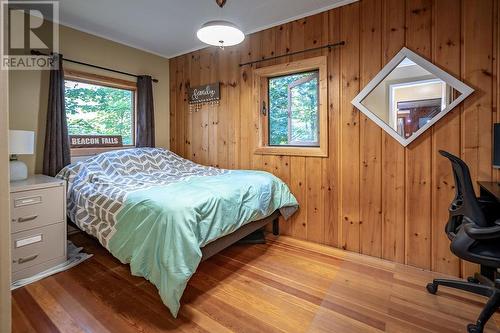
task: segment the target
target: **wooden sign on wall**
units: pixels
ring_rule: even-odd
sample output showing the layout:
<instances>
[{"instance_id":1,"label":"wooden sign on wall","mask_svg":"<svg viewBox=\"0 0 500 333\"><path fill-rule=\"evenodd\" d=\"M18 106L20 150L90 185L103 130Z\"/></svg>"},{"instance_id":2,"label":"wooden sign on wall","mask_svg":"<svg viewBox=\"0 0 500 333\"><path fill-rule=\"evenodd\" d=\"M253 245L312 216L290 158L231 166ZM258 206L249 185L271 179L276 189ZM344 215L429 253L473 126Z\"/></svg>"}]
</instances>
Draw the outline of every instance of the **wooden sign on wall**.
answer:
<instances>
[{"instance_id":1,"label":"wooden sign on wall","mask_svg":"<svg viewBox=\"0 0 500 333\"><path fill-rule=\"evenodd\" d=\"M116 135L70 135L70 144L71 148L89 148L112 147L123 147L122 136Z\"/></svg>"},{"instance_id":2,"label":"wooden sign on wall","mask_svg":"<svg viewBox=\"0 0 500 333\"><path fill-rule=\"evenodd\" d=\"M220 100L220 82L216 82L218 83L214 83L196 87L189 88L188 95L188 104L197 104L211 102Z\"/></svg>"}]
</instances>

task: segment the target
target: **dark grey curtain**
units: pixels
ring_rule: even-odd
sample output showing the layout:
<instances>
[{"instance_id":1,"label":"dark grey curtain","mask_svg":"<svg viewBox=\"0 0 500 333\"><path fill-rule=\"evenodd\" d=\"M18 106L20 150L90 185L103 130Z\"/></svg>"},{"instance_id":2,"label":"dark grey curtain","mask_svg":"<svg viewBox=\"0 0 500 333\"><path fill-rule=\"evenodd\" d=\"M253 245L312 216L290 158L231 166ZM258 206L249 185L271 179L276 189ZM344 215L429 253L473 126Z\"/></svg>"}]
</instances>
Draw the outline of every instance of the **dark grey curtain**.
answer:
<instances>
[{"instance_id":1,"label":"dark grey curtain","mask_svg":"<svg viewBox=\"0 0 500 333\"><path fill-rule=\"evenodd\" d=\"M50 70L49 97L47 114L43 166L43 172L45 175L54 176L64 167L70 163L70 150L65 110L65 88L63 64L63 55L53 54L54 60L58 65L58 69Z\"/></svg>"},{"instance_id":2,"label":"dark grey curtain","mask_svg":"<svg viewBox=\"0 0 500 333\"><path fill-rule=\"evenodd\" d=\"M136 147L155 147L155 136L154 113L153 93L152 80L151 76L142 75L137 78L137 111L136 134Z\"/></svg>"}]
</instances>

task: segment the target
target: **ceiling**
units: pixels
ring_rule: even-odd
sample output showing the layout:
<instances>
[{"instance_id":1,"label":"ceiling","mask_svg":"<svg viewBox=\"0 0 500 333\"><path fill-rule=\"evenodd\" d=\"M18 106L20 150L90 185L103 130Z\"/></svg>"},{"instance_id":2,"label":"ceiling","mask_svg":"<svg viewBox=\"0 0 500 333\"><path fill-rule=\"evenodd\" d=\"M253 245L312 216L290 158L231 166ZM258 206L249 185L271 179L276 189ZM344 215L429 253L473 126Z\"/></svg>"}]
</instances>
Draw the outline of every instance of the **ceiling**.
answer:
<instances>
[{"instance_id":1,"label":"ceiling","mask_svg":"<svg viewBox=\"0 0 500 333\"><path fill-rule=\"evenodd\" d=\"M228 0L226 6L221 10L216 4L214 0L141 0L60 0L60 22L64 25L162 56L169 58L201 48L206 46L196 39L196 31L206 21L216 19L226 19L236 24L247 34L336 7L353 2L358 0Z\"/></svg>"}]
</instances>

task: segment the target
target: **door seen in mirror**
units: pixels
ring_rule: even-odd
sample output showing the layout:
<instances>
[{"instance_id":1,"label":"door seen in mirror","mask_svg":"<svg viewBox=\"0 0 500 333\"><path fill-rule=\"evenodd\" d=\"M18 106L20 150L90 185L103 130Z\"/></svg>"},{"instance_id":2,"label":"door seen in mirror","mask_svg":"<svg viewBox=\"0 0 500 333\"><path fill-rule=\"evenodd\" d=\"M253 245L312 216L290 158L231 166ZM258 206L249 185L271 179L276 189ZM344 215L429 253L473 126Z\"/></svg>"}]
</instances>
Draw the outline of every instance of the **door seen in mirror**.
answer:
<instances>
[{"instance_id":1,"label":"door seen in mirror","mask_svg":"<svg viewBox=\"0 0 500 333\"><path fill-rule=\"evenodd\" d=\"M395 131L403 138L407 139L429 122L456 99L460 96L459 92L440 78L425 69L408 58L405 58L360 102Z\"/></svg>"}]
</instances>

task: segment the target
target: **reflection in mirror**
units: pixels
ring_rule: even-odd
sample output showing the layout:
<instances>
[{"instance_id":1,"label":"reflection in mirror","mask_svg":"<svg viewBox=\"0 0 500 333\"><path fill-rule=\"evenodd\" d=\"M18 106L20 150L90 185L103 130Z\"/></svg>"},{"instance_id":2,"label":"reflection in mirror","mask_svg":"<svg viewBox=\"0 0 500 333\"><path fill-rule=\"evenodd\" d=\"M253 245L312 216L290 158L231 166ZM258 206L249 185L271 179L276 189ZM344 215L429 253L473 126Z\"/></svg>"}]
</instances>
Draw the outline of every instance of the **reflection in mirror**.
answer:
<instances>
[{"instance_id":1,"label":"reflection in mirror","mask_svg":"<svg viewBox=\"0 0 500 333\"><path fill-rule=\"evenodd\" d=\"M450 104L460 96L459 92L444 81L409 59L405 58L361 101L362 104L401 136L406 139L429 122Z\"/></svg>"},{"instance_id":2,"label":"reflection in mirror","mask_svg":"<svg viewBox=\"0 0 500 333\"><path fill-rule=\"evenodd\" d=\"M351 103L405 147L471 94L475 90L412 51L404 47L384 67L358 94Z\"/></svg>"}]
</instances>

